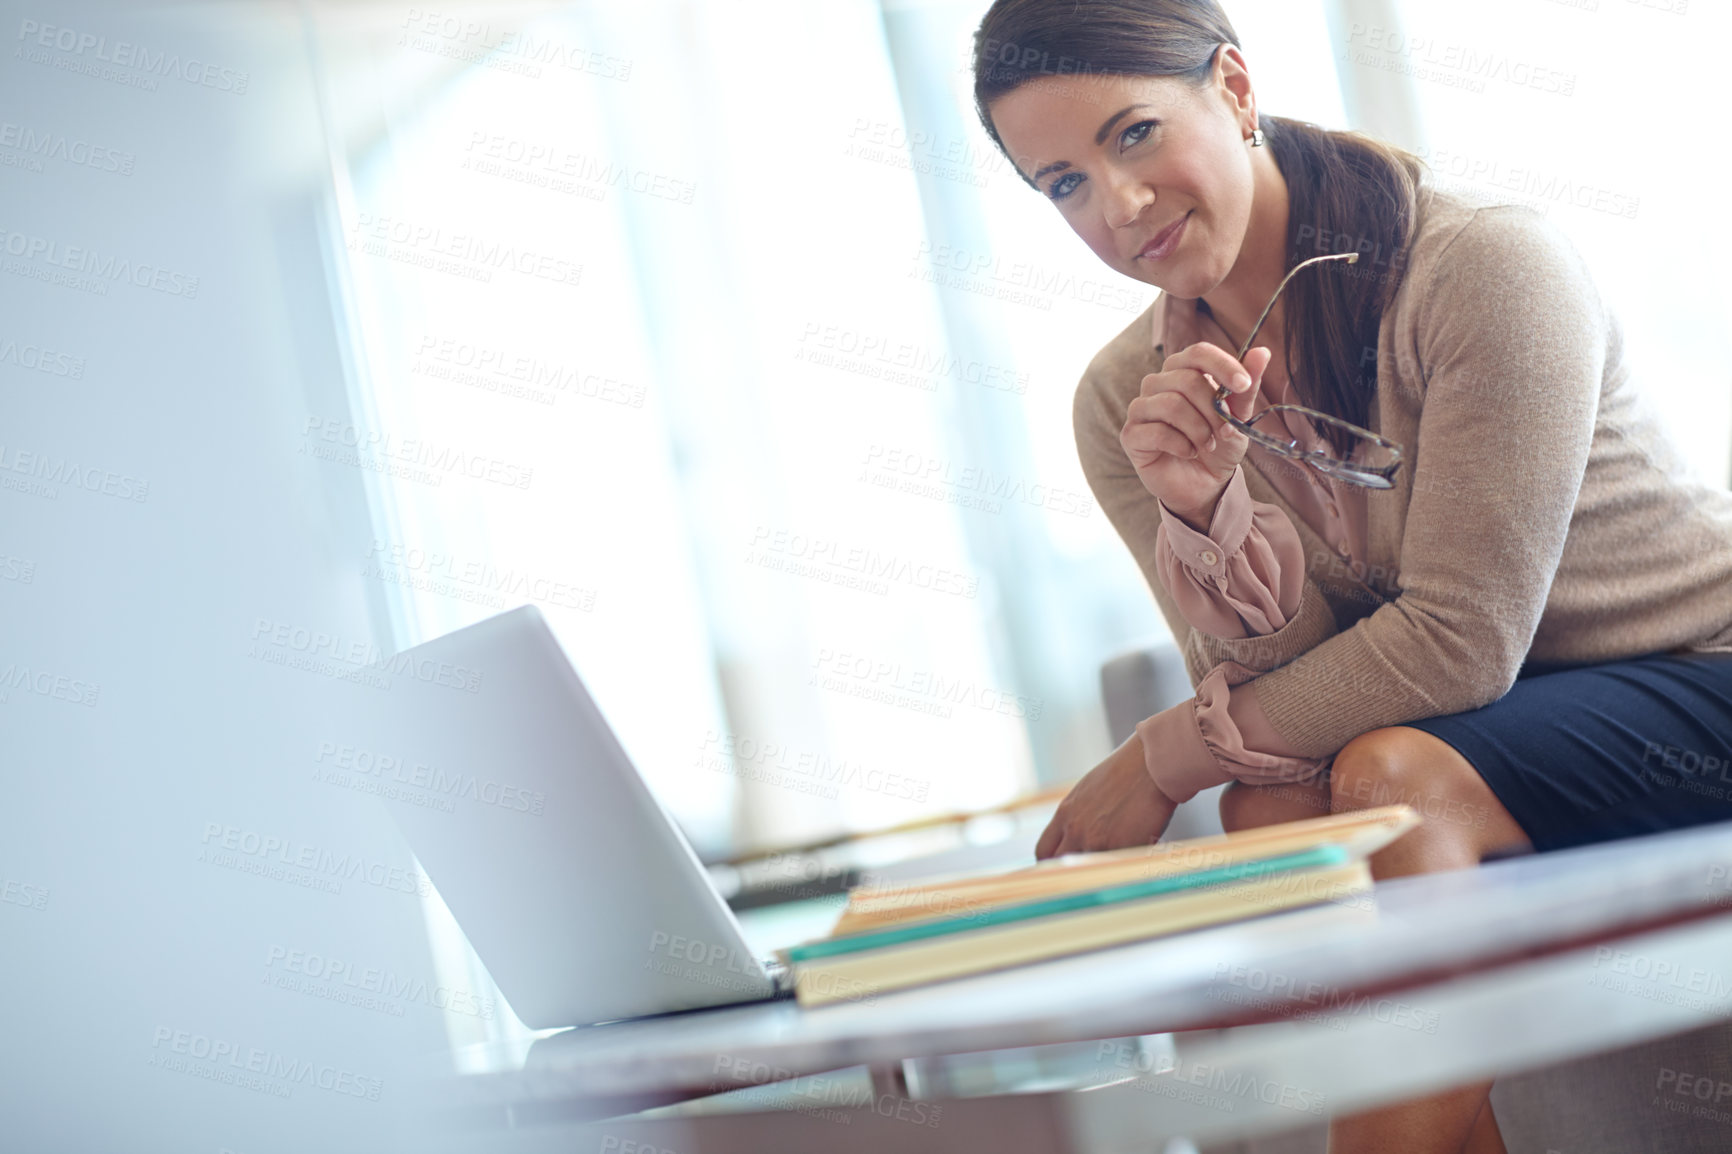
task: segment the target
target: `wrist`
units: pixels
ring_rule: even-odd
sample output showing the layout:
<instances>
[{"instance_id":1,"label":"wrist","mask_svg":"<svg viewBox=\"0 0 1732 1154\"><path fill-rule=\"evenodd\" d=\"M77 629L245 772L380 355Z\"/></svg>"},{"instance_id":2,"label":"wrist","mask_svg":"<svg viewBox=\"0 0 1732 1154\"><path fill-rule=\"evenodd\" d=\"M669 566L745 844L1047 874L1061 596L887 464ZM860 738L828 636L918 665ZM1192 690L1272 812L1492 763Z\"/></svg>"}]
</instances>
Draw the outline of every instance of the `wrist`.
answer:
<instances>
[{"instance_id":1,"label":"wrist","mask_svg":"<svg viewBox=\"0 0 1732 1154\"><path fill-rule=\"evenodd\" d=\"M1164 500L1162 502L1173 515L1178 518L1190 528L1201 534L1207 535L1217 509L1231 479L1231 473L1228 478L1222 480L1209 497L1202 503L1194 507L1183 507Z\"/></svg>"},{"instance_id":2,"label":"wrist","mask_svg":"<svg viewBox=\"0 0 1732 1154\"><path fill-rule=\"evenodd\" d=\"M1179 803L1170 796L1168 789L1164 788L1151 771L1150 745L1144 731L1147 723L1136 728L1126 743L1127 760L1132 762L1147 781L1155 794L1157 803L1176 809Z\"/></svg>"},{"instance_id":3,"label":"wrist","mask_svg":"<svg viewBox=\"0 0 1732 1154\"><path fill-rule=\"evenodd\" d=\"M1145 771L1159 794L1175 807L1205 789L1233 780L1233 775L1222 767L1206 744L1195 716L1196 699L1188 699L1142 721L1135 728L1136 735L1142 740L1145 756Z\"/></svg>"}]
</instances>

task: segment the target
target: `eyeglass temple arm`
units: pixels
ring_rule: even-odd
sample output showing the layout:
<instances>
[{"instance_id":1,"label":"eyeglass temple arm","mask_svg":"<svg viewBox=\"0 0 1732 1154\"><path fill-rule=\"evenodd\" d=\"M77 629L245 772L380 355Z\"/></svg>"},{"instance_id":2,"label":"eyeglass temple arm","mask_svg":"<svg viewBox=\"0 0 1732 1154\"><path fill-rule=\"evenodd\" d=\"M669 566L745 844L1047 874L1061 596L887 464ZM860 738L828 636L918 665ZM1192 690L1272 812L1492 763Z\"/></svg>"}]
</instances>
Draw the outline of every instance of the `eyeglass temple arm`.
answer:
<instances>
[{"instance_id":1,"label":"eyeglass temple arm","mask_svg":"<svg viewBox=\"0 0 1732 1154\"><path fill-rule=\"evenodd\" d=\"M1345 260L1350 264L1356 263L1359 254L1355 252L1317 256L1301 262L1286 274L1255 324L1237 352L1237 359L1242 361L1251 346L1252 341L1266 319L1287 283L1300 269L1315 263L1331 260Z\"/></svg>"}]
</instances>

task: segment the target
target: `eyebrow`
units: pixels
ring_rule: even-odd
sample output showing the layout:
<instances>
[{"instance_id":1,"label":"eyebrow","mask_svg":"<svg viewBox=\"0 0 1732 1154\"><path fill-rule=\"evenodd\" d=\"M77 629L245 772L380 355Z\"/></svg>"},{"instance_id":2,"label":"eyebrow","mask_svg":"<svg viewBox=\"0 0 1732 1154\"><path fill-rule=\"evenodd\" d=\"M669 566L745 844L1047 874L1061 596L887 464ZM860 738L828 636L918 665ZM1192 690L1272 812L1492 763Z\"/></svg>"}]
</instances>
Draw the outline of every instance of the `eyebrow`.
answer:
<instances>
[{"instance_id":1,"label":"eyebrow","mask_svg":"<svg viewBox=\"0 0 1732 1154\"><path fill-rule=\"evenodd\" d=\"M1142 103L1138 103L1126 107L1111 116L1101 127L1094 138L1097 146L1103 144L1107 135L1118 121L1136 109L1153 106ZM1072 167L1068 161L1060 161L1042 167L1033 174L1031 181L1038 181L1045 175Z\"/></svg>"}]
</instances>

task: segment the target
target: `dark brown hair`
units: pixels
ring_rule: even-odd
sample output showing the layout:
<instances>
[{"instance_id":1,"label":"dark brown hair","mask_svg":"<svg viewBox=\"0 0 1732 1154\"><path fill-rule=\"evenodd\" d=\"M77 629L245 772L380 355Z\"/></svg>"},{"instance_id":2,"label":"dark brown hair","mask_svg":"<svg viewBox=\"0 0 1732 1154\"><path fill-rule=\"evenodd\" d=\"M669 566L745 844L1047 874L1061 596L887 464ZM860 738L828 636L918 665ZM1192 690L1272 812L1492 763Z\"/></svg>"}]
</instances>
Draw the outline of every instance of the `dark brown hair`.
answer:
<instances>
[{"instance_id":1,"label":"dark brown hair","mask_svg":"<svg viewBox=\"0 0 1732 1154\"><path fill-rule=\"evenodd\" d=\"M1414 154L1357 132L1326 129L1309 122L1259 113L1258 124L1289 189L1286 269L1312 256L1341 251L1360 252L1356 265L1318 266L1295 277L1282 294L1285 325L1284 353L1295 387L1308 405L1365 427L1375 391L1375 353L1382 314L1398 287L1412 233L1424 165ZM1215 54L1223 44L1239 45L1233 28L1216 0L995 0L974 34L973 62L975 110L995 144L1013 162L987 111L991 101L1040 76L1176 76L1201 86L1210 80ZM1323 431L1339 452L1346 436L1327 425Z\"/></svg>"}]
</instances>

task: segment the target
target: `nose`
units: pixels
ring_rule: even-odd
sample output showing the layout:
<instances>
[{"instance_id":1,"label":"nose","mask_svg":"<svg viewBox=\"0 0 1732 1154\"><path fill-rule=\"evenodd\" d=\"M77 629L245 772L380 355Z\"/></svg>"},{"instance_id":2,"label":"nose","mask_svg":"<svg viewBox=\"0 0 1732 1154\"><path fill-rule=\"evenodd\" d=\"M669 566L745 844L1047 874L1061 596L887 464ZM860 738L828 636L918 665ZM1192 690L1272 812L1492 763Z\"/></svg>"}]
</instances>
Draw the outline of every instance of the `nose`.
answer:
<instances>
[{"instance_id":1,"label":"nose","mask_svg":"<svg viewBox=\"0 0 1732 1154\"><path fill-rule=\"evenodd\" d=\"M1123 228L1135 222L1156 199L1156 190L1130 173L1112 172L1108 175L1106 193L1103 199L1102 210L1106 221L1114 230Z\"/></svg>"}]
</instances>

